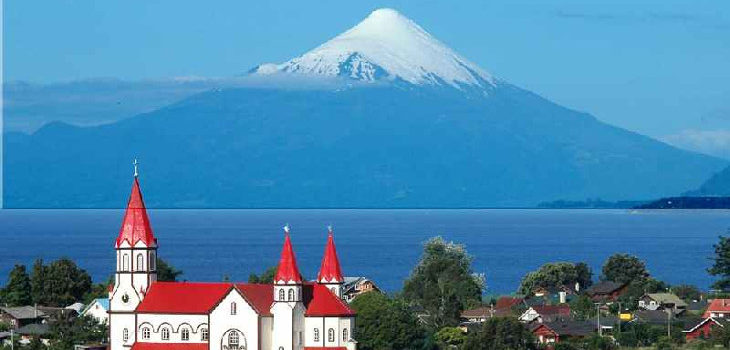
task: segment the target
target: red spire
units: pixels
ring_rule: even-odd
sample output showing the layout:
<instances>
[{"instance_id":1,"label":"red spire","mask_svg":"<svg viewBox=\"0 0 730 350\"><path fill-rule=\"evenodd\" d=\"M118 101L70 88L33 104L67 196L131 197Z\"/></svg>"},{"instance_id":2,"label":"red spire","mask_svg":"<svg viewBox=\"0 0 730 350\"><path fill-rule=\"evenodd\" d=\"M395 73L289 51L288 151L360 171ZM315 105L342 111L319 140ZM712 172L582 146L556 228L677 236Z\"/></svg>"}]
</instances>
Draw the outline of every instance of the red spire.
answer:
<instances>
[{"instance_id":1,"label":"red spire","mask_svg":"<svg viewBox=\"0 0 730 350\"><path fill-rule=\"evenodd\" d=\"M285 240L280 259L276 275L274 279L275 282L292 282L301 283L302 279L301 274L298 269L289 234L289 228L288 225L284 227L285 235Z\"/></svg>"},{"instance_id":2,"label":"red spire","mask_svg":"<svg viewBox=\"0 0 730 350\"><path fill-rule=\"evenodd\" d=\"M132 246L141 241L148 247L156 245L157 241L151 228L150 223L142 197L137 176L135 170L135 176L130 196L119 235L116 241L116 247L118 247L125 241Z\"/></svg>"},{"instance_id":3,"label":"red spire","mask_svg":"<svg viewBox=\"0 0 730 350\"><path fill-rule=\"evenodd\" d=\"M334 242L332 227L328 227L328 238L319 273L317 279L320 283L325 282L344 282Z\"/></svg>"}]
</instances>

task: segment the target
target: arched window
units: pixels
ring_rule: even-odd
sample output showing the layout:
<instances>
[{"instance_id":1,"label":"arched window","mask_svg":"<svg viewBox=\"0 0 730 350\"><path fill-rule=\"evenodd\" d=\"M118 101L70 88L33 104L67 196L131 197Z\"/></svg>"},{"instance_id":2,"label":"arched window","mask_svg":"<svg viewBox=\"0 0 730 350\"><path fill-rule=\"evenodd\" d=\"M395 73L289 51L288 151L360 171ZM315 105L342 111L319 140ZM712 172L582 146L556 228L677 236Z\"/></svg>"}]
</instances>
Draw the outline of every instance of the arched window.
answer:
<instances>
[{"instance_id":1,"label":"arched window","mask_svg":"<svg viewBox=\"0 0 730 350\"><path fill-rule=\"evenodd\" d=\"M334 342L335 340L335 330L332 328L331 327L328 331L328 342Z\"/></svg>"},{"instance_id":2,"label":"arched window","mask_svg":"<svg viewBox=\"0 0 730 350\"><path fill-rule=\"evenodd\" d=\"M170 336L170 330L167 328L163 328L161 331L161 339L164 340L169 340Z\"/></svg>"},{"instance_id":3,"label":"arched window","mask_svg":"<svg viewBox=\"0 0 730 350\"><path fill-rule=\"evenodd\" d=\"M129 269L129 258L128 254L123 254L123 259L122 270L124 271L128 271Z\"/></svg>"},{"instance_id":4,"label":"arched window","mask_svg":"<svg viewBox=\"0 0 730 350\"><path fill-rule=\"evenodd\" d=\"M239 343L239 336L237 332L235 331L231 331L228 336L228 342L230 347L235 346L237 347Z\"/></svg>"},{"instance_id":5,"label":"arched window","mask_svg":"<svg viewBox=\"0 0 730 350\"><path fill-rule=\"evenodd\" d=\"M153 251L149 253L149 269L151 270L155 270L156 268L156 259L155 252Z\"/></svg>"},{"instance_id":6,"label":"arched window","mask_svg":"<svg viewBox=\"0 0 730 350\"><path fill-rule=\"evenodd\" d=\"M284 301L285 299L285 293L284 289L279 289L279 299L280 301Z\"/></svg>"},{"instance_id":7,"label":"arched window","mask_svg":"<svg viewBox=\"0 0 730 350\"><path fill-rule=\"evenodd\" d=\"M145 269L144 268L143 264L144 262L144 258L142 254L141 253L137 255L137 261L136 270L140 271Z\"/></svg>"},{"instance_id":8,"label":"arched window","mask_svg":"<svg viewBox=\"0 0 730 350\"><path fill-rule=\"evenodd\" d=\"M207 328L202 328L201 331L201 341L208 341L209 339L209 332Z\"/></svg>"},{"instance_id":9,"label":"arched window","mask_svg":"<svg viewBox=\"0 0 730 350\"><path fill-rule=\"evenodd\" d=\"M237 306L235 302L232 302L230 306L230 314L232 315L236 315L237 313Z\"/></svg>"},{"instance_id":10,"label":"arched window","mask_svg":"<svg viewBox=\"0 0 730 350\"><path fill-rule=\"evenodd\" d=\"M142 338L145 339L150 339L150 328L148 327L144 327L142 330Z\"/></svg>"},{"instance_id":11,"label":"arched window","mask_svg":"<svg viewBox=\"0 0 730 350\"><path fill-rule=\"evenodd\" d=\"M331 290L332 293L336 295L337 295L336 288L337 287L332 287Z\"/></svg>"},{"instance_id":12,"label":"arched window","mask_svg":"<svg viewBox=\"0 0 730 350\"><path fill-rule=\"evenodd\" d=\"M315 342L319 342L319 336L320 338L319 329L317 328L314 329L313 337L313 341Z\"/></svg>"},{"instance_id":13,"label":"arched window","mask_svg":"<svg viewBox=\"0 0 730 350\"><path fill-rule=\"evenodd\" d=\"M123 341L126 342L128 341L129 337L129 332L127 328L124 328L123 331Z\"/></svg>"},{"instance_id":14,"label":"arched window","mask_svg":"<svg viewBox=\"0 0 730 350\"><path fill-rule=\"evenodd\" d=\"M294 289L289 289L288 294L288 301L294 301Z\"/></svg>"},{"instance_id":15,"label":"arched window","mask_svg":"<svg viewBox=\"0 0 730 350\"><path fill-rule=\"evenodd\" d=\"M348 333L348 329L346 328L344 328L342 332L343 340L342 338L343 342L347 342L349 340Z\"/></svg>"}]
</instances>

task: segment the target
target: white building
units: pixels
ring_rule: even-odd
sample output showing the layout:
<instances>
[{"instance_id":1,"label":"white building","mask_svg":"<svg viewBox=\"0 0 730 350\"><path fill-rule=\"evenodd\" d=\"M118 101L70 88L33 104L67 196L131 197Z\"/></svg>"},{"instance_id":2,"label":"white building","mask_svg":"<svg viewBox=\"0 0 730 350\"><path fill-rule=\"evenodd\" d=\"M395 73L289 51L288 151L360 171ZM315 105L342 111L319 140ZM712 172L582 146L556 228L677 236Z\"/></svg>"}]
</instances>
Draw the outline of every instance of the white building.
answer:
<instances>
[{"instance_id":1,"label":"white building","mask_svg":"<svg viewBox=\"0 0 730 350\"><path fill-rule=\"evenodd\" d=\"M321 268L316 282L305 282L298 269L288 227L285 227L284 243L274 284L163 282L156 282L156 252L158 248L141 195L136 173L132 190L115 248L117 260L115 283L110 293L109 320L111 350L182 350L186 349L205 350L211 349L228 350L313 350L325 349L356 350L356 343L351 337L356 315L341 298L343 280L332 233L330 229Z\"/></svg>"},{"instance_id":2,"label":"white building","mask_svg":"<svg viewBox=\"0 0 730 350\"><path fill-rule=\"evenodd\" d=\"M90 303L80 314L83 316L88 316L92 317L97 320L101 324L107 324L108 320L109 299L105 298L97 298Z\"/></svg>"}]
</instances>

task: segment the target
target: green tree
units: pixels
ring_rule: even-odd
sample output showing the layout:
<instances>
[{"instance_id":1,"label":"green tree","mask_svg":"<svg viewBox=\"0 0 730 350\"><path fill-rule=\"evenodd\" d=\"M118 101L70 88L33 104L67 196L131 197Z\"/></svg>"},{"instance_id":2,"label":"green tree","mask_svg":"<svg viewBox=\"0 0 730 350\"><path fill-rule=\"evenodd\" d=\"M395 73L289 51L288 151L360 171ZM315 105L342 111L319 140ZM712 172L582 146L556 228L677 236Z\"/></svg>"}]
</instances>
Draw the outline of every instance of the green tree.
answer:
<instances>
[{"instance_id":1,"label":"green tree","mask_svg":"<svg viewBox=\"0 0 730 350\"><path fill-rule=\"evenodd\" d=\"M572 300L570 303L570 308L573 315L575 319L582 320L586 320L595 316L596 308L592 301L588 296L584 295L580 295Z\"/></svg>"},{"instance_id":2,"label":"green tree","mask_svg":"<svg viewBox=\"0 0 730 350\"><path fill-rule=\"evenodd\" d=\"M724 290L730 289L730 238L723 236L719 236L719 242L713 245L715 255L713 258L713 265L707 270L710 275L715 276L720 278L713 284L713 288Z\"/></svg>"},{"instance_id":3,"label":"green tree","mask_svg":"<svg viewBox=\"0 0 730 350\"><path fill-rule=\"evenodd\" d=\"M274 278L276 274L278 268L277 266L273 266L268 268L260 275L256 275L255 273L251 273L248 279L248 283L268 284L273 283Z\"/></svg>"},{"instance_id":4,"label":"green tree","mask_svg":"<svg viewBox=\"0 0 730 350\"><path fill-rule=\"evenodd\" d=\"M98 343L104 343L108 338L108 327L104 324L100 324L93 318L86 315L81 317L62 319L58 320L52 324L49 337L50 341L49 350L60 350L73 349L75 344Z\"/></svg>"},{"instance_id":5,"label":"green tree","mask_svg":"<svg viewBox=\"0 0 730 350\"><path fill-rule=\"evenodd\" d=\"M178 270L173 266L162 259L158 257L156 261L157 261L157 281L177 281L177 278L183 274L183 270Z\"/></svg>"},{"instance_id":6,"label":"green tree","mask_svg":"<svg viewBox=\"0 0 730 350\"><path fill-rule=\"evenodd\" d=\"M462 350L526 350L537 349L536 342L531 332L521 323L515 317L496 317L488 320L476 331L470 331L468 334Z\"/></svg>"},{"instance_id":7,"label":"green tree","mask_svg":"<svg viewBox=\"0 0 730 350\"><path fill-rule=\"evenodd\" d=\"M0 292L0 298L1 302L10 306L17 306L28 305L32 303L30 278L26 270L26 265L16 264L9 274L8 281L5 286Z\"/></svg>"},{"instance_id":8,"label":"green tree","mask_svg":"<svg viewBox=\"0 0 730 350\"><path fill-rule=\"evenodd\" d=\"M467 337L465 333L458 327L445 327L435 333L434 337L437 344L440 349L459 349L465 342Z\"/></svg>"},{"instance_id":9,"label":"green tree","mask_svg":"<svg viewBox=\"0 0 730 350\"><path fill-rule=\"evenodd\" d=\"M424 246L424 253L408 279L404 282L403 297L412 305L422 308L428 315L427 321L430 327L435 330L448 326L454 326L458 325L461 310L480 304L483 285L483 279L475 275L471 267L472 258L466 251L463 245L445 241L440 237L435 237L426 242Z\"/></svg>"},{"instance_id":10,"label":"green tree","mask_svg":"<svg viewBox=\"0 0 730 350\"><path fill-rule=\"evenodd\" d=\"M581 263L581 272L577 269L575 264L567 262L555 262L543 264L537 271L531 272L524 276L519 287L520 294L528 295L532 294L536 288L540 287L549 289L553 289L565 285L573 288L576 282L581 283L581 287L585 283L584 278L590 281L591 277L590 269L586 270L587 265ZM579 272L584 275L579 276Z\"/></svg>"},{"instance_id":11,"label":"green tree","mask_svg":"<svg viewBox=\"0 0 730 350\"><path fill-rule=\"evenodd\" d=\"M585 289L591 286L593 282L592 280L593 276L592 269L584 262L579 262L575 264L575 268L577 276L577 281L575 281L579 283L581 289Z\"/></svg>"},{"instance_id":12,"label":"green tree","mask_svg":"<svg viewBox=\"0 0 730 350\"><path fill-rule=\"evenodd\" d=\"M357 320L355 324L354 337L358 342L358 349L363 350L372 350L421 349L424 343L425 333L419 322L404 302L391 299L380 293L365 293L355 298L350 306L357 312Z\"/></svg>"},{"instance_id":13,"label":"green tree","mask_svg":"<svg viewBox=\"0 0 730 350\"><path fill-rule=\"evenodd\" d=\"M649 275L644 262L637 257L627 254L614 254L607 259L603 266L601 279L621 283L629 283L647 278Z\"/></svg>"},{"instance_id":14,"label":"green tree","mask_svg":"<svg viewBox=\"0 0 730 350\"><path fill-rule=\"evenodd\" d=\"M47 269L42 259L36 259L34 263L33 268L31 274L31 283L32 301L35 303L40 303L44 299L46 274Z\"/></svg>"},{"instance_id":15,"label":"green tree","mask_svg":"<svg viewBox=\"0 0 730 350\"><path fill-rule=\"evenodd\" d=\"M51 306L66 306L75 302L83 300L85 295L91 290L92 283L91 278L87 272L79 267L71 260L67 258L63 258L53 262L47 266L44 266L41 260L36 261L31 279L32 294L35 303Z\"/></svg>"},{"instance_id":16,"label":"green tree","mask_svg":"<svg viewBox=\"0 0 730 350\"><path fill-rule=\"evenodd\" d=\"M671 287L671 291L680 298L684 300L689 302L694 300L698 300L702 297L702 293L696 286L683 284Z\"/></svg>"}]
</instances>

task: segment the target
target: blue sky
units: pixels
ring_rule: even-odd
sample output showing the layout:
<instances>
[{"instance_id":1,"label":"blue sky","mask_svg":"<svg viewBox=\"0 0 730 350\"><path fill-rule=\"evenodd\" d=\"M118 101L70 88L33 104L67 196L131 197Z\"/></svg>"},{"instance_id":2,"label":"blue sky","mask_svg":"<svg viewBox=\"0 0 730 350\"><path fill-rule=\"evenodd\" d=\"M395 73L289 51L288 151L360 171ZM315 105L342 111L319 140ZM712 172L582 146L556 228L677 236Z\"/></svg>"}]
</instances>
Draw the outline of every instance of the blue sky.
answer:
<instances>
[{"instance_id":1,"label":"blue sky","mask_svg":"<svg viewBox=\"0 0 730 350\"><path fill-rule=\"evenodd\" d=\"M567 107L590 112L601 120L687 147L719 147L730 153L730 2L726 0L600 1L516 1L512 0L408 1L182 1L13 0L4 2L4 79L49 82L99 77L114 77L131 80L179 76L228 76L241 73L262 62L281 62L302 53L351 27L379 7L394 7L451 47L496 76L540 94Z\"/></svg>"}]
</instances>

